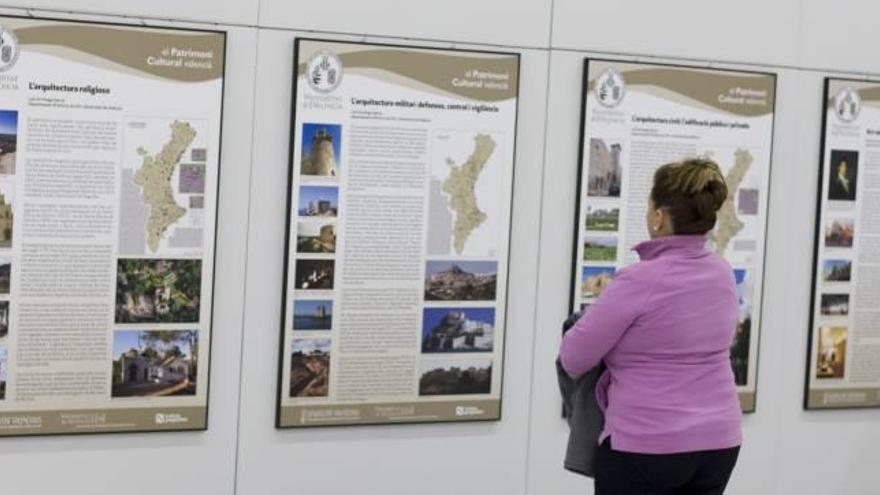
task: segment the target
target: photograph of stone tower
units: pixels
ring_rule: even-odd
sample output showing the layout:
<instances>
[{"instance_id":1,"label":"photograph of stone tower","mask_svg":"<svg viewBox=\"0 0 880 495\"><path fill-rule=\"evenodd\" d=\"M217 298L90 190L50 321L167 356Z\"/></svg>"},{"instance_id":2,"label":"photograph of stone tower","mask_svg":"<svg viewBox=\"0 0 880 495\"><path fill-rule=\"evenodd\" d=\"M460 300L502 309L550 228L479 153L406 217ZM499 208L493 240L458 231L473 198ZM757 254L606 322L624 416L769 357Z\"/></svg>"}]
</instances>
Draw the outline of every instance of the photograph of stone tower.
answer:
<instances>
[{"instance_id":1,"label":"photograph of stone tower","mask_svg":"<svg viewBox=\"0 0 880 495\"><path fill-rule=\"evenodd\" d=\"M622 171L620 162L622 149L620 144L613 144L609 147L602 139L592 138L590 142L588 180L588 195L602 197L619 197L621 188L621 177Z\"/></svg>"}]
</instances>

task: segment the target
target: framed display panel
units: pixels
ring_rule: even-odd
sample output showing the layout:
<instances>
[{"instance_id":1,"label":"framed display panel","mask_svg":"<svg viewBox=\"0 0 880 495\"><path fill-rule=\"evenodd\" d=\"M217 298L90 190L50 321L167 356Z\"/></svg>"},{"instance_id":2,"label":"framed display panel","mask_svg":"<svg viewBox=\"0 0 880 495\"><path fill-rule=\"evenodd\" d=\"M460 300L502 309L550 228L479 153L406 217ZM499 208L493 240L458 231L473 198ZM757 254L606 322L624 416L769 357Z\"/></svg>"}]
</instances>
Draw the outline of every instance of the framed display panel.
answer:
<instances>
[{"instance_id":1,"label":"framed display panel","mask_svg":"<svg viewBox=\"0 0 880 495\"><path fill-rule=\"evenodd\" d=\"M880 132L880 82L826 77L822 102L823 125L818 187L808 355L806 371L804 408L809 409L871 408L880 407L880 311L877 304L880 275Z\"/></svg>"},{"instance_id":2,"label":"framed display panel","mask_svg":"<svg viewBox=\"0 0 880 495\"><path fill-rule=\"evenodd\" d=\"M519 54L307 39L294 41L294 66L285 261L276 426L283 427L494 420L500 419L509 244L518 96Z\"/></svg>"},{"instance_id":3,"label":"framed display panel","mask_svg":"<svg viewBox=\"0 0 880 495\"><path fill-rule=\"evenodd\" d=\"M727 260L734 270L740 306L740 316L730 357L743 412L755 411L762 293L776 86L775 74L615 60L585 59L579 161L577 206L572 264L571 311L586 310L620 267L639 261L632 248L649 238L644 222L654 171L663 164L689 157L708 156L720 164L731 193L719 213L717 227L708 235L707 246Z\"/></svg>"},{"instance_id":4,"label":"framed display panel","mask_svg":"<svg viewBox=\"0 0 880 495\"><path fill-rule=\"evenodd\" d=\"M191 30L0 16L0 352L0 436L196 430L206 429L226 34L218 31Z\"/></svg>"}]
</instances>

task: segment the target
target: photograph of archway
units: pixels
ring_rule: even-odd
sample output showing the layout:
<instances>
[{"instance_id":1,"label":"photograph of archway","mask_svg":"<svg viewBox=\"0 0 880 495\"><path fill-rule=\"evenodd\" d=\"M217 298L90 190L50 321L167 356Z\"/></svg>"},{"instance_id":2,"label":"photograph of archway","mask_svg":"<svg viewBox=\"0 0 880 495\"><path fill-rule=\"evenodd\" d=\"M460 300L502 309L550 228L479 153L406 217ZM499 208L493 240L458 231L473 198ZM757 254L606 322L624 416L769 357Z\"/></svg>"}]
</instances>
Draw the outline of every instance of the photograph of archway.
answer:
<instances>
[{"instance_id":1,"label":"photograph of archway","mask_svg":"<svg viewBox=\"0 0 880 495\"><path fill-rule=\"evenodd\" d=\"M132 330L117 330L114 334L113 347L112 380L112 397L137 397L195 395L197 386L198 366L198 347L199 343L197 330L160 330L154 331Z\"/></svg>"}]
</instances>

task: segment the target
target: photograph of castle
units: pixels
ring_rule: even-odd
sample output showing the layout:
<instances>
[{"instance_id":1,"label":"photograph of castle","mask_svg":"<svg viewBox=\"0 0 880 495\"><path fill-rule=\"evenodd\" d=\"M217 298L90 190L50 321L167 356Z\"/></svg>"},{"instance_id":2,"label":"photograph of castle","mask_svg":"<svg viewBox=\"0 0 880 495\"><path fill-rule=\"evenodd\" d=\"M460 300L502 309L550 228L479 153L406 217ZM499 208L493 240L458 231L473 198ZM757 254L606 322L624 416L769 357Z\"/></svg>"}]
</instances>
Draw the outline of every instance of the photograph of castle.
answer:
<instances>
[{"instance_id":1,"label":"photograph of castle","mask_svg":"<svg viewBox=\"0 0 880 495\"><path fill-rule=\"evenodd\" d=\"M749 359L751 344L751 331L752 323L751 304L752 286L751 281L748 277L748 271L743 269L734 269L734 273L739 311L739 316L733 342L730 351L730 357L736 385L743 386L748 383Z\"/></svg>"},{"instance_id":2,"label":"photograph of castle","mask_svg":"<svg viewBox=\"0 0 880 495\"><path fill-rule=\"evenodd\" d=\"M498 263L494 261L428 261L426 265L425 286L425 300L467 301L471 300L486 301L495 300L496 296Z\"/></svg>"},{"instance_id":3,"label":"photograph of castle","mask_svg":"<svg viewBox=\"0 0 880 495\"><path fill-rule=\"evenodd\" d=\"M116 302L116 323L127 323L158 322L165 323L187 323L198 322L200 316L201 260L169 259L119 259L117 265Z\"/></svg>"},{"instance_id":4,"label":"photograph of castle","mask_svg":"<svg viewBox=\"0 0 880 495\"><path fill-rule=\"evenodd\" d=\"M819 342L818 349L816 378L821 379L826 379L830 378L839 379L844 377L847 345L847 337L848 331L846 327L838 327L824 326L819 329Z\"/></svg>"},{"instance_id":5,"label":"photograph of castle","mask_svg":"<svg viewBox=\"0 0 880 495\"><path fill-rule=\"evenodd\" d=\"M301 164L301 175L327 176L339 176L341 149L341 125L331 124L303 123L301 146L302 153Z\"/></svg>"},{"instance_id":6,"label":"photograph of castle","mask_svg":"<svg viewBox=\"0 0 880 495\"><path fill-rule=\"evenodd\" d=\"M335 225L319 222L313 222L306 221L298 223L297 232L297 252L306 253L334 253L336 246L336 234Z\"/></svg>"},{"instance_id":7,"label":"photograph of castle","mask_svg":"<svg viewBox=\"0 0 880 495\"><path fill-rule=\"evenodd\" d=\"M290 378L290 388L289 393L290 397L327 397L329 392L330 360L331 340L326 338L312 339L305 338L303 339L293 339L292 348Z\"/></svg>"},{"instance_id":8,"label":"photograph of castle","mask_svg":"<svg viewBox=\"0 0 880 495\"><path fill-rule=\"evenodd\" d=\"M492 373L492 361L487 359L457 360L430 359L422 361L421 368L421 375L419 383L419 396L448 395L487 394L491 393Z\"/></svg>"},{"instance_id":9,"label":"photograph of castle","mask_svg":"<svg viewBox=\"0 0 880 495\"><path fill-rule=\"evenodd\" d=\"M334 260L325 260L297 259L295 269L295 288L299 290L330 290L334 288L334 282L335 264Z\"/></svg>"},{"instance_id":10,"label":"photograph of castle","mask_svg":"<svg viewBox=\"0 0 880 495\"><path fill-rule=\"evenodd\" d=\"M293 302L293 330L304 330L308 331L317 330L329 330L332 328L333 300L297 300Z\"/></svg>"},{"instance_id":11,"label":"photograph of castle","mask_svg":"<svg viewBox=\"0 0 880 495\"><path fill-rule=\"evenodd\" d=\"M423 314L422 341L422 353L471 352L491 352L494 346L495 308L425 308Z\"/></svg>"},{"instance_id":12,"label":"photograph of castle","mask_svg":"<svg viewBox=\"0 0 880 495\"><path fill-rule=\"evenodd\" d=\"M195 395L197 383L198 332L194 330L170 330L154 331L132 330L116 330L113 337L112 389L111 396L115 398L124 397L143 397Z\"/></svg>"},{"instance_id":13,"label":"photograph of castle","mask_svg":"<svg viewBox=\"0 0 880 495\"><path fill-rule=\"evenodd\" d=\"M596 208L588 205L586 215L586 229L592 231L601 231L616 232L619 228L619 208Z\"/></svg>"},{"instance_id":14,"label":"photograph of castle","mask_svg":"<svg viewBox=\"0 0 880 495\"><path fill-rule=\"evenodd\" d=\"M825 225L825 247L849 248L853 247L855 234L854 219L834 219Z\"/></svg>"},{"instance_id":15,"label":"photograph of castle","mask_svg":"<svg viewBox=\"0 0 880 495\"><path fill-rule=\"evenodd\" d=\"M300 216L307 217L336 217L338 214L338 188L331 186L301 186L299 191L298 212Z\"/></svg>"},{"instance_id":16,"label":"photograph of castle","mask_svg":"<svg viewBox=\"0 0 880 495\"><path fill-rule=\"evenodd\" d=\"M0 174L5 175L13 175L16 171L17 137L18 111L12 110L0 110Z\"/></svg>"},{"instance_id":17,"label":"photograph of castle","mask_svg":"<svg viewBox=\"0 0 880 495\"><path fill-rule=\"evenodd\" d=\"M596 138L590 138L588 181L587 195L595 197L620 197L622 172L621 163L621 157L622 149L620 144L613 144L609 146L604 140Z\"/></svg>"}]
</instances>

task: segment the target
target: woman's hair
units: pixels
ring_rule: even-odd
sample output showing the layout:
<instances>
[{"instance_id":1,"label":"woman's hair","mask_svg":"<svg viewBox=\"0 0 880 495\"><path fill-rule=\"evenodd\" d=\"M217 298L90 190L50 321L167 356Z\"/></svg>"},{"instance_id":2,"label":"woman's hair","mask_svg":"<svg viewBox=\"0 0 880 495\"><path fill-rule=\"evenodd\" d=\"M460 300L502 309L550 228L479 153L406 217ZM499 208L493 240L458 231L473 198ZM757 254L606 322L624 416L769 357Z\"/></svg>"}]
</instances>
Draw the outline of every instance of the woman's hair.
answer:
<instances>
[{"instance_id":1,"label":"woman's hair","mask_svg":"<svg viewBox=\"0 0 880 495\"><path fill-rule=\"evenodd\" d=\"M727 198L728 192L725 180L717 163L707 158L695 158L663 165L655 172L651 196L655 207L665 209L671 217L674 234L705 234L715 226L717 213Z\"/></svg>"}]
</instances>

